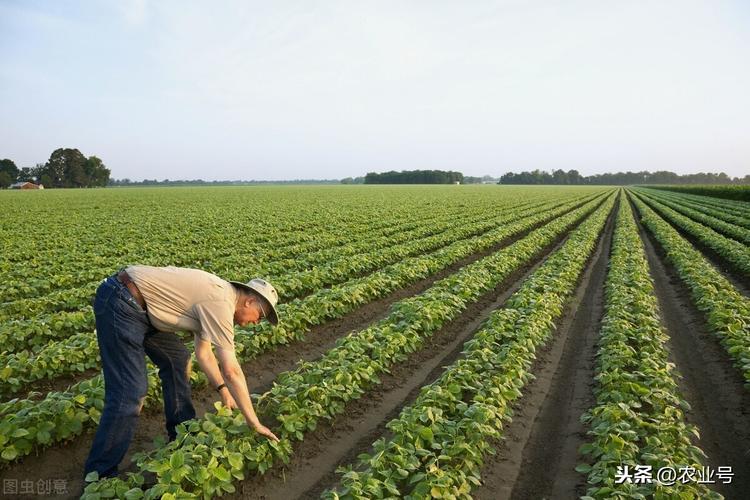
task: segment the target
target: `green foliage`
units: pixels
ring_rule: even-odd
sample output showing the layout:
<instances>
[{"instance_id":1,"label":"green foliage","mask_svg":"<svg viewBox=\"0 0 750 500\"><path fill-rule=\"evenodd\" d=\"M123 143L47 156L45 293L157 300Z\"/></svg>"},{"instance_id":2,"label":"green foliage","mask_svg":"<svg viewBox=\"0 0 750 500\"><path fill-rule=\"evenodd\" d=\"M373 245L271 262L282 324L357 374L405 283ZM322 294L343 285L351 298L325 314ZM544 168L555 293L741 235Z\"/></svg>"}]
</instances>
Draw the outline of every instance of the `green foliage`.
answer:
<instances>
[{"instance_id":1,"label":"green foliage","mask_svg":"<svg viewBox=\"0 0 750 500\"><path fill-rule=\"evenodd\" d=\"M55 318L50 326L32 323L28 329L22 329L16 324L10 323L6 336L10 344L18 338L37 339L52 330L55 335L68 325L74 330L85 326L87 331L69 336L58 342L48 342L37 352L22 351L0 353L0 365L5 366L0 372L0 393L12 394L29 382L82 371L99 366L98 349L95 336L91 331L93 319L91 313L82 314L65 313L66 318ZM401 261L397 266L402 269L401 275L412 276L420 267L411 267L412 262L402 259L413 252L419 255L430 249L434 241L420 240L409 245L407 253L400 249L382 251L363 264L357 257L341 260L340 265L292 275L290 281L293 286L302 287L307 291L320 288L333 275L334 282L392 260ZM460 246L450 247L458 250L461 256L467 255L472 249L483 248L509 235L508 226L495 227L523 214L527 214L523 225L514 227L528 227L550 215L544 212L539 212L538 207L506 215L490 224L495 230L476 238L471 238ZM337 304L327 298L313 313L305 312L306 329L313 325ZM382 291L392 290L398 285L393 283L393 277L375 273L368 278L372 280L380 277L392 283L381 286ZM449 234L449 239L445 240L445 234L439 234L435 239L444 244L451 241L467 228L463 227L456 233ZM282 296L287 292L284 279L276 282ZM281 307L282 314L286 314L287 304ZM352 303L345 296L342 301ZM441 262L431 259L432 264ZM475 229L469 228L468 235ZM293 301L288 305L297 305ZM416 259L426 258L421 256Z\"/></svg>"},{"instance_id":2,"label":"green foliage","mask_svg":"<svg viewBox=\"0 0 750 500\"><path fill-rule=\"evenodd\" d=\"M587 475L590 488L586 494L591 498L721 498L702 484L678 482L670 487L656 482L639 484L629 483L616 484L617 466L649 465L655 473L661 467L680 467L691 466L699 470L705 457L702 451L690 442L697 429L686 422L683 410L689 405L679 396L673 366L669 360L667 346L668 339L661 326L657 301L645 254L629 204L624 199L618 213L605 289L605 314L602 322L596 376L596 405L581 418L588 424L590 441L580 450L591 458L591 463L580 465L576 470Z\"/></svg>"},{"instance_id":3,"label":"green foliage","mask_svg":"<svg viewBox=\"0 0 750 500\"><path fill-rule=\"evenodd\" d=\"M647 199L655 200L696 222L700 223L747 246L750 246L750 230L724 221L719 218L720 214L713 210L708 209L696 210L683 204L661 196L655 196L648 192L644 193L641 189L636 191L645 195Z\"/></svg>"},{"instance_id":4,"label":"green foliage","mask_svg":"<svg viewBox=\"0 0 750 500\"><path fill-rule=\"evenodd\" d=\"M212 496L231 487L231 483L211 472L221 467L232 471L229 457L239 452L244 458L242 473L253 471L262 474L279 461L286 462L291 454L293 441L304 439L305 432L315 429L319 422L330 419L343 412L348 402L358 398L379 382L378 375L423 346L429 336L509 275L563 235L603 201L599 197L541 227L524 238L501 250L462 268L456 273L438 281L424 293L395 303L387 317L362 331L353 333L339 341L336 347L314 362L303 362L296 370L281 374L271 390L260 398L256 406L259 413L276 416L280 443L272 443L247 432L241 415L219 409L218 415L209 414L204 419L185 423L178 427L178 438L165 447L138 458L139 469L156 472L159 482L145 493L147 498L157 497L166 493ZM189 466L193 474L175 477L169 464L172 456L178 450L194 460ZM96 483L88 486L83 498L92 497L110 484ZM419 429L421 438L430 437L431 430Z\"/></svg>"},{"instance_id":5,"label":"green foliage","mask_svg":"<svg viewBox=\"0 0 750 500\"><path fill-rule=\"evenodd\" d=\"M746 386L750 387L750 302L686 240L664 220L634 195L632 199L642 217L642 222L654 236L665 251L667 259L675 268L680 277L690 290L693 303L704 315L711 330L719 339L741 372L746 382Z\"/></svg>"},{"instance_id":6,"label":"green foliage","mask_svg":"<svg viewBox=\"0 0 750 500\"><path fill-rule=\"evenodd\" d=\"M636 190L635 193L647 204L675 226L693 237L698 241L715 252L730 265L744 276L750 279L750 248L744 244L723 236L714 230L687 217L670 208L664 204L649 197Z\"/></svg>"},{"instance_id":7,"label":"green foliage","mask_svg":"<svg viewBox=\"0 0 750 500\"><path fill-rule=\"evenodd\" d=\"M459 172L434 170L413 170L411 171L400 171L402 172L390 171L381 173L369 172L364 178L364 184L450 184L463 181L463 174Z\"/></svg>"},{"instance_id":8,"label":"green foliage","mask_svg":"<svg viewBox=\"0 0 750 500\"><path fill-rule=\"evenodd\" d=\"M725 199L742 201L746 202L750 201L750 185L707 185L673 186L649 186L655 189L659 189L681 193L687 193Z\"/></svg>"},{"instance_id":9,"label":"green foliage","mask_svg":"<svg viewBox=\"0 0 750 500\"><path fill-rule=\"evenodd\" d=\"M492 451L491 440L501 438L503 425L511 419L511 403L521 396L521 390L532 377L530 372L537 348L548 340L570 297L601 232L614 201L613 195L571 234L566 243L540 266L502 308L492 313L475 334L464 346L461 358L446 369L439 379L422 389L415 403L403 409L398 418L388 423L391 438L387 441L382 438L375 442L370 453L360 455L358 463L341 469L343 476L338 490L325 492L324 498L363 498L393 496L416 499L427 497L448 498L467 497L473 487L480 484L480 472L484 456Z\"/></svg>"},{"instance_id":10,"label":"green foliage","mask_svg":"<svg viewBox=\"0 0 750 500\"><path fill-rule=\"evenodd\" d=\"M7 188L13 183L14 179L8 173L4 171L0 171L0 189L4 189Z\"/></svg>"},{"instance_id":11,"label":"green foliage","mask_svg":"<svg viewBox=\"0 0 750 500\"><path fill-rule=\"evenodd\" d=\"M730 224L736 226L746 229L750 229L750 204L745 207L741 206L737 206L737 202L733 203L725 200L673 193L665 191L660 191L644 188L640 188L641 191L656 197L659 201L666 200L671 201L683 207L686 207ZM747 205L743 201L741 205Z\"/></svg>"},{"instance_id":12,"label":"green foliage","mask_svg":"<svg viewBox=\"0 0 750 500\"><path fill-rule=\"evenodd\" d=\"M0 175L5 174L5 175L0 182L0 187L4 188L8 187L11 183L15 182L19 175L20 171L12 160L8 159L2 159L0 162Z\"/></svg>"},{"instance_id":13,"label":"green foliage","mask_svg":"<svg viewBox=\"0 0 750 500\"><path fill-rule=\"evenodd\" d=\"M382 249L377 251L398 261L364 277L355 277L369 268L366 260L360 262L356 256L342 259L357 264L347 268L333 263L331 269L348 269L348 275L335 274L349 280L339 285L321 289L303 298L295 299L281 305L282 324L276 327L265 324L250 329L254 335L244 335L239 330L236 340L239 359L247 360L276 346L301 338L314 326L342 316L368 302L430 275L467 256L491 247L508 238L560 216L585 202L592 207L591 195L579 198L580 192L572 192L576 195L559 200L530 203L514 199L515 209L505 211L478 226L467 224L460 218L452 220L454 226L445 231L440 223L426 218L425 223L436 228L438 234L410 242L408 249ZM33 399L17 399L0 406L0 416L14 428L31 427L48 420L59 402L73 402L79 413L63 412L56 416L59 427L74 431L51 435L49 440L31 439L21 455L81 432L98 421L99 403L104 397L101 375L87 381L79 383L62 392L52 392L40 401ZM56 344L50 344L36 353L23 351L14 355L0 354L6 362L6 373L0 372L0 377L8 391L23 386L19 372L36 380L45 373L69 373L73 370L96 366L96 343L92 333L83 332ZM154 368L150 367L147 406L159 406L159 382ZM198 385L206 382L200 371L193 369L193 384ZM311 273L313 280L327 279L324 272ZM381 265L385 262L370 252L368 257ZM403 227L391 227L398 234ZM91 418L85 418L79 412L88 413ZM437 246L436 252L425 253ZM75 345L75 353L68 352ZM66 364L68 358L76 362Z\"/></svg>"},{"instance_id":14,"label":"green foliage","mask_svg":"<svg viewBox=\"0 0 750 500\"><path fill-rule=\"evenodd\" d=\"M537 169L533 171L524 171L519 173L509 172L500 177L500 184L563 185L606 185L611 186L624 185L661 184L727 184L731 182L749 184L750 176L732 179L724 173L704 173L680 175L669 171L610 172L583 177L576 170L564 171L560 169L548 172ZM684 186L675 186L682 190Z\"/></svg>"},{"instance_id":15,"label":"green foliage","mask_svg":"<svg viewBox=\"0 0 750 500\"><path fill-rule=\"evenodd\" d=\"M68 188L95 187L105 187L109 181L110 171L97 156L85 157L78 149L66 148L59 148L52 153L47 163L33 173L39 181L43 176L52 182L44 187Z\"/></svg>"}]
</instances>

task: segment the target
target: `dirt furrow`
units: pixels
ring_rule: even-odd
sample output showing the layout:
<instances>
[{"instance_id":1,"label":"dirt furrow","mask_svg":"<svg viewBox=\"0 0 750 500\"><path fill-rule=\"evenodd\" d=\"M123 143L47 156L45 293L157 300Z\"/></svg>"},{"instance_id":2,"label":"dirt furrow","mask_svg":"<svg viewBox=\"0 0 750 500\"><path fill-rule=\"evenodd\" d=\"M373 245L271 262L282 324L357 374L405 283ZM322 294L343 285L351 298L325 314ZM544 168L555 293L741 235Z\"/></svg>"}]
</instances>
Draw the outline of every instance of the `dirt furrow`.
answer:
<instances>
[{"instance_id":1,"label":"dirt furrow","mask_svg":"<svg viewBox=\"0 0 750 500\"><path fill-rule=\"evenodd\" d=\"M458 358L463 346L489 314L500 306L542 262L546 256L560 246L565 238L561 238L554 244L549 246L535 262L520 269L430 338L425 348L391 369L391 373L380 377L382 384L374 388L365 396L348 407L345 415L341 415L331 424L321 425L313 432L307 434L304 441L295 445L295 453L290 463L263 476L255 476L237 485L237 492L233 498L277 499L316 498L326 489L332 487L338 480L337 467L352 463L360 453L370 450L372 442L382 435L389 437L385 425L399 414L402 408L415 400L421 388L438 378L445 367Z\"/></svg>"},{"instance_id":2,"label":"dirt furrow","mask_svg":"<svg viewBox=\"0 0 750 500\"><path fill-rule=\"evenodd\" d=\"M488 458L481 474L483 485L471 492L476 499L506 499L575 498L585 492L585 477L575 471L576 465L582 461L577 449L585 442L586 427L580 421L581 415L594 404L593 388L596 348L600 325L604 310L604 297L603 290L609 258L616 205L605 225L604 231L561 321L552 339L539 354L532 371L536 378L523 389L524 394L514 406L513 418L503 431L504 440L497 444L497 454Z\"/></svg>"},{"instance_id":3,"label":"dirt furrow","mask_svg":"<svg viewBox=\"0 0 750 500\"><path fill-rule=\"evenodd\" d=\"M750 390L744 388L740 371L732 366L732 361L716 337L712 335L701 312L693 305L689 290L666 260L663 250L647 229L636 218L645 248L664 325L670 338L668 345L671 358L682 377L678 380L681 393L692 408L687 413L688 420L699 428L701 438L696 443L708 456L707 464L715 470L720 466L731 466L735 475L731 485L717 484L715 489L730 499L748 498L750 490Z\"/></svg>"}]
</instances>

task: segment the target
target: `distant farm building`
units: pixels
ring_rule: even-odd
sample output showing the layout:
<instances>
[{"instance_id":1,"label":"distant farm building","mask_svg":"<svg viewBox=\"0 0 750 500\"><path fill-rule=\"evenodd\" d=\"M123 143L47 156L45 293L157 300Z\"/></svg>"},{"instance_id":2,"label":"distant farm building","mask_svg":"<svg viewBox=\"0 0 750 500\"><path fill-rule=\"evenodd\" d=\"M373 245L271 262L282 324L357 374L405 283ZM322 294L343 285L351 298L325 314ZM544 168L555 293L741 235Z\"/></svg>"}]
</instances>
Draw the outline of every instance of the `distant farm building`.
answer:
<instances>
[{"instance_id":1,"label":"distant farm building","mask_svg":"<svg viewBox=\"0 0 750 500\"><path fill-rule=\"evenodd\" d=\"M10 189L19 189L23 190L36 189L44 189L44 186L41 184L37 184L30 182L17 182L9 186Z\"/></svg>"}]
</instances>

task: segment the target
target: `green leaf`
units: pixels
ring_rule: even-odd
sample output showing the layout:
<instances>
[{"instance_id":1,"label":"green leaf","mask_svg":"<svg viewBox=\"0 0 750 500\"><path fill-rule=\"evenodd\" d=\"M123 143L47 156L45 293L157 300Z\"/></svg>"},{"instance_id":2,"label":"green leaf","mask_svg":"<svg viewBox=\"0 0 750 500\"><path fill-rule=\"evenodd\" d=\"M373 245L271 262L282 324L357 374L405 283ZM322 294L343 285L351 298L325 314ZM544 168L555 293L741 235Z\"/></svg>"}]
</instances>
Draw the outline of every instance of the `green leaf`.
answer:
<instances>
[{"instance_id":1,"label":"green leaf","mask_svg":"<svg viewBox=\"0 0 750 500\"><path fill-rule=\"evenodd\" d=\"M170 458L170 465L173 469L177 469L181 467L184 463L184 454L180 451L175 451Z\"/></svg>"},{"instance_id":2,"label":"green leaf","mask_svg":"<svg viewBox=\"0 0 750 500\"><path fill-rule=\"evenodd\" d=\"M214 476L218 479L223 482L231 482L231 475L223 466L219 466L211 471Z\"/></svg>"},{"instance_id":3,"label":"green leaf","mask_svg":"<svg viewBox=\"0 0 750 500\"><path fill-rule=\"evenodd\" d=\"M237 470L241 470L244 462L242 454L234 452L229 454L228 459L229 463L233 469Z\"/></svg>"},{"instance_id":4,"label":"green leaf","mask_svg":"<svg viewBox=\"0 0 750 500\"><path fill-rule=\"evenodd\" d=\"M16 458L18 454L17 450L16 449L13 445L9 446L3 450L1 455L4 460L10 461Z\"/></svg>"},{"instance_id":5,"label":"green leaf","mask_svg":"<svg viewBox=\"0 0 750 500\"><path fill-rule=\"evenodd\" d=\"M143 498L144 494L143 490L139 488L133 488L125 492L124 497L127 500L137 500Z\"/></svg>"},{"instance_id":6,"label":"green leaf","mask_svg":"<svg viewBox=\"0 0 750 500\"><path fill-rule=\"evenodd\" d=\"M37 433L36 438L38 442L42 444L46 444L50 442L51 438L51 436L49 432L45 430L39 430Z\"/></svg>"},{"instance_id":7,"label":"green leaf","mask_svg":"<svg viewBox=\"0 0 750 500\"><path fill-rule=\"evenodd\" d=\"M22 428L17 428L19 429L15 429L11 436L14 438L18 438L26 436L29 434L29 430Z\"/></svg>"},{"instance_id":8,"label":"green leaf","mask_svg":"<svg viewBox=\"0 0 750 500\"><path fill-rule=\"evenodd\" d=\"M432 431L429 427L424 427L420 429L419 434L421 438L429 442L432 442L434 438L434 435Z\"/></svg>"}]
</instances>

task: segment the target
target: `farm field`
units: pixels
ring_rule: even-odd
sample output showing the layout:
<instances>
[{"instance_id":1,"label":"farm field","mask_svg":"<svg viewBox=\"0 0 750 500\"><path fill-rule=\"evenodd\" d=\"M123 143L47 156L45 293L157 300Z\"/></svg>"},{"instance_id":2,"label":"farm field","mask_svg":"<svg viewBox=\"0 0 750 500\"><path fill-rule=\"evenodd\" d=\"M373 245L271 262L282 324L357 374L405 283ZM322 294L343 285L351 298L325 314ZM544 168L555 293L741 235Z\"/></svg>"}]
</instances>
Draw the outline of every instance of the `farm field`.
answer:
<instances>
[{"instance_id":1,"label":"farm field","mask_svg":"<svg viewBox=\"0 0 750 500\"><path fill-rule=\"evenodd\" d=\"M0 261L0 472L4 484L56 482L45 497L94 498L425 498L742 498L750 489L750 202L648 187L463 185L459 186L295 186L107 189L0 192L2 255ZM83 484L83 467L103 405L104 391L90 301L100 280L131 263L196 267L235 281L261 275L280 292L279 326L262 323L236 332L237 350L261 419L281 438L277 445L255 435L239 413L214 405L218 398L194 363L192 395L199 417L181 426L176 441L166 444L158 376L150 366L148 397L120 477ZM687 481L617 482L622 466L693 472ZM713 482L697 480L700 471L716 470Z\"/></svg>"}]
</instances>

